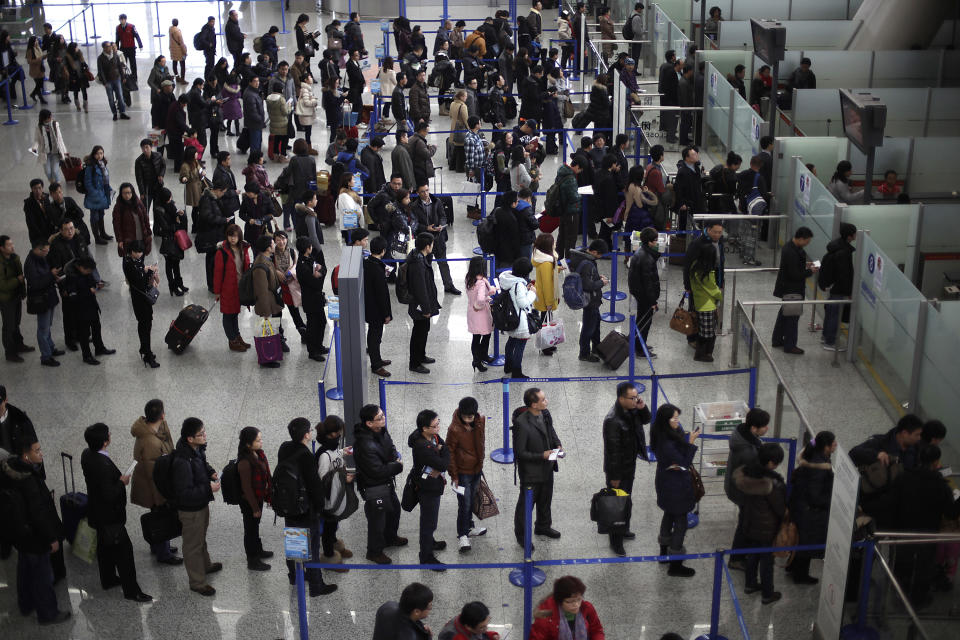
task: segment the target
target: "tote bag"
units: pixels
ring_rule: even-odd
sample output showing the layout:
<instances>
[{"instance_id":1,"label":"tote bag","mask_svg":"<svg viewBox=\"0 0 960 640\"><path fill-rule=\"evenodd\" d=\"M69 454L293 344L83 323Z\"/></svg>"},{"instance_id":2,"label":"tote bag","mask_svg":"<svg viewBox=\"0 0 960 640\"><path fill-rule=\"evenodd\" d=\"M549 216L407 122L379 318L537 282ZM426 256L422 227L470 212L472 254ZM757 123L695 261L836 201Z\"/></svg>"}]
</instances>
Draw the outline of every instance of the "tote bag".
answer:
<instances>
[{"instance_id":1,"label":"tote bag","mask_svg":"<svg viewBox=\"0 0 960 640\"><path fill-rule=\"evenodd\" d=\"M554 318L552 312L547 312L547 318L540 330L536 335L536 349L542 350L554 347L565 342L565 334L563 320L560 318Z\"/></svg>"},{"instance_id":2,"label":"tote bag","mask_svg":"<svg viewBox=\"0 0 960 640\"><path fill-rule=\"evenodd\" d=\"M495 516L499 514L499 510L496 498L486 482L484 477L481 473L481 477L475 488L471 509L474 515L480 520Z\"/></svg>"},{"instance_id":3,"label":"tote bag","mask_svg":"<svg viewBox=\"0 0 960 640\"><path fill-rule=\"evenodd\" d=\"M669 323L671 329L688 336L696 334L698 330L695 316L689 311L683 308L686 300L686 296L683 296Z\"/></svg>"},{"instance_id":4,"label":"tote bag","mask_svg":"<svg viewBox=\"0 0 960 640\"><path fill-rule=\"evenodd\" d=\"M181 251L186 251L192 247L193 243L187 231L182 229L175 231L174 236L177 244Z\"/></svg>"},{"instance_id":5,"label":"tote bag","mask_svg":"<svg viewBox=\"0 0 960 640\"><path fill-rule=\"evenodd\" d=\"M262 365L273 362L279 362L283 360L282 342L279 333L275 332L271 323L265 319L262 322L261 336L255 336L255 347L258 358L258 364Z\"/></svg>"},{"instance_id":6,"label":"tote bag","mask_svg":"<svg viewBox=\"0 0 960 640\"><path fill-rule=\"evenodd\" d=\"M93 563L96 557L97 543L97 533L89 524L86 518L80 521L74 538L71 544L72 551L74 555L89 564Z\"/></svg>"}]
</instances>

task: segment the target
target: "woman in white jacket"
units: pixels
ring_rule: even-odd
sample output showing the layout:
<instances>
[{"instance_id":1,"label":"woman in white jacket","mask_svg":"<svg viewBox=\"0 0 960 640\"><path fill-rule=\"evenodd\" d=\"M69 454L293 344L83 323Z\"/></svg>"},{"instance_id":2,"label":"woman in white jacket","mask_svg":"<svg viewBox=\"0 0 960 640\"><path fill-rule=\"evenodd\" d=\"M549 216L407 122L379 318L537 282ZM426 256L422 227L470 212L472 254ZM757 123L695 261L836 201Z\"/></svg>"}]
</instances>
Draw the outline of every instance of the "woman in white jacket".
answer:
<instances>
[{"instance_id":1,"label":"woman in white jacket","mask_svg":"<svg viewBox=\"0 0 960 640\"><path fill-rule=\"evenodd\" d=\"M44 166L44 171L49 183L57 182L62 184L64 180L59 163L69 155L62 137L59 123L53 119L52 113L47 109L42 109L39 113L39 122L35 134L34 146L31 150L37 154L39 163Z\"/></svg>"},{"instance_id":2,"label":"woman in white jacket","mask_svg":"<svg viewBox=\"0 0 960 640\"><path fill-rule=\"evenodd\" d=\"M304 133L305 140L312 150L311 136L312 126L316 119L316 108L318 104L318 100L313 91L313 76L309 73L302 75L300 88L294 112L297 117L300 126ZM316 155L315 151L312 155Z\"/></svg>"},{"instance_id":3,"label":"woman in white jacket","mask_svg":"<svg viewBox=\"0 0 960 640\"><path fill-rule=\"evenodd\" d=\"M341 176L336 205L336 215L340 222L341 232L345 246L352 244L351 232L361 227L364 222L362 197L353 189L353 174L345 173Z\"/></svg>"},{"instance_id":4,"label":"woman in white jacket","mask_svg":"<svg viewBox=\"0 0 960 640\"><path fill-rule=\"evenodd\" d=\"M503 272L500 276L501 291L510 296L521 322L517 328L508 332L508 339L504 350L505 354L504 374L508 377L522 379L529 378L522 371L522 360L526 344L531 335L528 327L527 316L533 309L537 296L534 283L530 282L528 278L533 268L531 261L525 257L515 259L510 273Z\"/></svg>"},{"instance_id":5,"label":"woman in white jacket","mask_svg":"<svg viewBox=\"0 0 960 640\"><path fill-rule=\"evenodd\" d=\"M392 94L397 85L396 72L394 69L394 61L392 57L386 56L383 60L378 76L380 84L380 90L381 102L383 106L382 113L382 119L388 119L390 111L390 103Z\"/></svg>"}]
</instances>

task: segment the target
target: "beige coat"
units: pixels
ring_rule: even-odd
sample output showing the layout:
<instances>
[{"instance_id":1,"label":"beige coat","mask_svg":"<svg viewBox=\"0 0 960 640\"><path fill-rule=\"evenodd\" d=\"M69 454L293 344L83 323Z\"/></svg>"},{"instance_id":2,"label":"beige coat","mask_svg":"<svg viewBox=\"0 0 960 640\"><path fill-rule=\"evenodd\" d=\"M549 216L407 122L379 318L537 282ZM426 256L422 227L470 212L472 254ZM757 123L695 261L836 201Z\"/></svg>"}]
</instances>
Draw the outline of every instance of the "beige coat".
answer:
<instances>
[{"instance_id":1,"label":"beige coat","mask_svg":"<svg viewBox=\"0 0 960 640\"><path fill-rule=\"evenodd\" d=\"M171 26L168 31L169 37L169 45L170 57L172 61L179 61L183 60L187 57L188 51L187 47L183 40L182 34L180 28L176 26Z\"/></svg>"},{"instance_id":2,"label":"beige coat","mask_svg":"<svg viewBox=\"0 0 960 640\"><path fill-rule=\"evenodd\" d=\"M262 318L269 318L283 310L282 304L277 302L275 292L279 286L278 276L271 259L261 252L254 262L253 283L256 302L255 307L255 313ZM261 264L267 265L267 269L257 266Z\"/></svg>"},{"instance_id":3,"label":"beige coat","mask_svg":"<svg viewBox=\"0 0 960 640\"><path fill-rule=\"evenodd\" d=\"M44 77L43 61L47 54L41 49L39 45L35 45L33 48L26 51L26 56L29 66L29 76L33 79L39 79Z\"/></svg>"},{"instance_id":4,"label":"beige coat","mask_svg":"<svg viewBox=\"0 0 960 640\"><path fill-rule=\"evenodd\" d=\"M316 108L318 104L318 100L313 91L314 84L304 83L299 86L298 100L295 106L295 112L301 125L306 126L313 125L316 119Z\"/></svg>"},{"instance_id":5,"label":"beige coat","mask_svg":"<svg viewBox=\"0 0 960 640\"><path fill-rule=\"evenodd\" d=\"M202 194L202 186L200 170L199 166L192 166L185 161L181 166L179 177L184 186L184 204L188 206L199 206L199 201Z\"/></svg>"},{"instance_id":6,"label":"beige coat","mask_svg":"<svg viewBox=\"0 0 960 640\"><path fill-rule=\"evenodd\" d=\"M140 417L132 426L131 433L136 439L134 446L133 457L138 463L133 472L131 480L130 501L134 504L147 508L151 508L164 504L165 500L156 487L152 479L155 462L161 455L171 453L174 448L174 442L167 423L164 419L155 430L148 425L144 417Z\"/></svg>"},{"instance_id":7,"label":"beige coat","mask_svg":"<svg viewBox=\"0 0 960 640\"><path fill-rule=\"evenodd\" d=\"M450 106L450 127L451 131L461 130L465 132L469 128L467 123L468 117L468 110L466 104L461 100L455 99ZM462 147L464 143L456 144L453 132L449 136L451 143Z\"/></svg>"}]
</instances>

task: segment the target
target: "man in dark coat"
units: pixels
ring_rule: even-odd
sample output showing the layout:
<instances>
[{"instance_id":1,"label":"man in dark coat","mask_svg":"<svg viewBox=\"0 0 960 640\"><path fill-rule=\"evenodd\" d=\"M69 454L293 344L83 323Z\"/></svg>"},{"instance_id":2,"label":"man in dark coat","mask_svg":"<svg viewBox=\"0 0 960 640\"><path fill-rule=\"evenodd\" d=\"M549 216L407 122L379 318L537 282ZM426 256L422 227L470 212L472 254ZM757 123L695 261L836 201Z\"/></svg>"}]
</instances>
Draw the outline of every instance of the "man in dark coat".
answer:
<instances>
[{"instance_id":1,"label":"man in dark coat","mask_svg":"<svg viewBox=\"0 0 960 640\"><path fill-rule=\"evenodd\" d=\"M519 84L519 92L521 101L520 108L520 118L525 120L528 119L542 120L544 92L539 80L543 77L543 68L539 65L534 65L531 69L530 75L524 78Z\"/></svg>"},{"instance_id":2,"label":"man in dark coat","mask_svg":"<svg viewBox=\"0 0 960 640\"><path fill-rule=\"evenodd\" d=\"M607 487L624 490L627 494L633 495L633 484L636 472L637 457L648 460L643 426L651 421L651 413L633 382L625 381L617 384L617 401L606 415L602 424L603 445L603 464ZM621 557L626 555L623 545L623 539L635 539L635 534L629 530L629 518L623 531L610 531L610 545L614 552Z\"/></svg>"},{"instance_id":3,"label":"man in dark coat","mask_svg":"<svg viewBox=\"0 0 960 640\"><path fill-rule=\"evenodd\" d=\"M658 250L658 235L655 229L649 227L641 230L639 249L630 257L628 265L628 288L636 303L636 314L637 332L646 345L654 313L658 310L658 301L661 290L657 264L660 254ZM644 350L637 339L636 354L642 354ZM657 357L648 343L647 348L651 358Z\"/></svg>"},{"instance_id":4,"label":"man in dark coat","mask_svg":"<svg viewBox=\"0 0 960 640\"><path fill-rule=\"evenodd\" d=\"M141 154L135 161L134 165L136 182L141 201L149 214L151 208L151 204L156 194L163 186L166 164L162 156L154 151L151 139L145 138L140 141Z\"/></svg>"},{"instance_id":5,"label":"man in dark coat","mask_svg":"<svg viewBox=\"0 0 960 640\"><path fill-rule=\"evenodd\" d=\"M421 121L429 123L430 119L430 102L427 90L425 69L421 69L415 72L415 79L409 90L408 96L409 102L409 117L414 122L415 129Z\"/></svg>"},{"instance_id":6,"label":"man in dark coat","mask_svg":"<svg viewBox=\"0 0 960 640\"><path fill-rule=\"evenodd\" d=\"M50 190L50 200L47 206L48 218L57 221L58 229L64 220L71 220L84 241L89 245L91 238L89 229L84 221L84 214L83 210L72 197L64 196L63 186L58 183L52 183Z\"/></svg>"},{"instance_id":7,"label":"man in dark coat","mask_svg":"<svg viewBox=\"0 0 960 640\"><path fill-rule=\"evenodd\" d=\"M166 115L172 103L176 102L177 97L174 91L175 86L173 80L162 80L160 91L151 97L151 123L155 129L164 129L166 124Z\"/></svg>"},{"instance_id":8,"label":"man in dark coat","mask_svg":"<svg viewBox=\"0 0 960 640\"><path fill-rule=\"evenodd\" d=\"M183 161L184 153L183 135L189 130L185 110L189 97L182 93L176 100L170 104L165 120L165 126L167 138L167 155L174 161L174 172L178 174Z\"/></svg>"},{"instance_id":9,"label":"man in dark coat","mask_svg":"<svg viewBox=\"0 0 960 640\"><path fill-rule=\"evenodd\" d=\"M237 11L231 10L228 15L228 19L224 30L226 35L227 48L234 59L233 67L239 67L244 45L244 40L247 36L241 31L239 23L239 17Z\"/></svg>"},{"instance_id":10,"label":"man in dark coat","mask_svg":"<svg viewBox=\"0 0 960 640\"><path fill-rule=\"evenodd\" d=\"M199 38L205 58L204 78L214 69L217 43L216 26L216 18L209 15L207 21L201 29L199 33Z\"/></svg>"},{"instance_id":11,"label":"man in dark coat","mask_svg":"<svg viewBox=\"0 0 960 640\"><path fill-rule=\"evenodd\" d=\"M862 490L860 505L866 513L875 519L878 527L885 529L893 525L895 521L893 504L891 503L892 483L898 473L915 469L918 465L923 429L923 421L914 414L905 414L888 433L874 435L850 450L849 457L860 469Z\"/></svg>"},{"instance_id":12,"label":"man in dark coat","mask_svg":"<svg viewBox=\"0 0 960 640\"><path fill-rule=\"evenodd\" d=\"M111 441L109 427L103 423L97 423L85 429L84 438L88 446L81 455L81 465L86 483L89 501L87 518L90 526L97 531L97 546L96 553L101 585L105 590L121 584L125 599L141 603L152 601L152 597L142 592L137 581L132 545L126 530L126 486L130 480L130 475L123 475L111 459L107 449Z\"/></svg>"},{"instance_id":13,"label":"man in dark coat","mask_svg":"<svg viewBox=\"0 0 960 640\"><path fill-rule=\"evenodd\" d=\"M249 132L249 150L261 150L262 144L262 131L266 123L266 119L263 100L259 92L260 82L259 78L253 77L243 93L243 104L244 126Z\"/></svg>"},{"instance_id":14,"label":"man in dark coat","mask_svg":"<svg viewBox=\"0 0 960 640\"><path fill-rule=\"evenodd\" d=\"M38 178L33 178L30 182L31 194L22 202L31 245L42 239L47 239L58 230L56 221L50 218L48 212L49 198L44 191L44 181Z\"/></svg>"},{"instance_id":15,"label":"man in dark coat","mask_svg":"<svg viewBox=\"0 0 960 640\"><path fill-rule=\"evenodd\" d=\"M770 418L769 412L758 408L754 408L749 410L742 423L731 434L728 442L729 450L724 478L724 489L727 496L738 508L738 520L731 549L742 548L746 546L746 542L743 532L743 513L744 494L738 490L733 481L733 472L743 466L756 462L761 447L763 443L761 439L768 431ZM735 557L736 562L735 569L743 569L745 565L741 559Z\"/></svg>"},{"instance_id":16,"label":"man in dark coat","mask_svg":"<svg viewBox=\"0 0 960 640\"><path fill-rule=\"evenodd\" d=\"M591 241L586 251L572 249L567 254L570 270L580 275L583 290L588 299L582 310L582 321L579 339L579 360L586 362L600 362L600 358L595 354L600 344L600 307L603 301L601 289L609 283L608 279L598 271L596 261L602 256L608 253L609 247L604 240L596 239Z\"/></svg>"},{"instance_id":17,"label":"man in dark coat","mask_svg":"<svg viewBox=\"0 0 960 640\"><path fill-rule=\"evenodd\" d=\"M435 556L433 552L447 548L445 542L435 540L434 535L437 526L440 503L446 480L442 477L450 465L450 451L439 434L440 421L437 413L428 409L419 412L416 418L416 430L409 435L407 443L412 450L412 470L415 475L420 511L419 552L419 563L424 564L442 564Z\"/></svg>"},{"instance_id":18,"label":"man in dark coat","mask_svg":"<svg viewBox=\"0 0 960 640\"><path fill-rule=\"evenodd\" d=\"M660 66L659 71L658 91L661 95L660 103L664 106L679 106L679 78L675 70L676 55L674 50L668 50L665 54L665 62ZM677 120L677 112L665 111L661 113L660 130L666 133L666 139L669 144L677 142L676 132Z\"/></svg>"},{"instance_id":19,"label":"man in dark coat","mask_svg":"<svg viewBox=\"0 0 960 640\"><path fill-rule=\"evenodd\" d=\"M695 106L694 68L688 65L683 68L681 77L678 83L678 96L679 106L684 107L691 107ZM689 111L682 111L680 115L679 143L684 146L693 144L690 135L693 123L693 112Z\"/></svg>"},{"instance_id":20,"label":"man in dark coat","mask_svg":"<svg viewBox=\"0 0 960 640\"><path fill-rule=\"evenodd\" d=\"M397 535L400 518L400 503L395 490L395 477L404 470L399 454L386 427L386 418L380 407L373 403L362 407L359 413L359 423L354 426L354 459L356 464L358 489L364 500L364 510L367 521L367 559L378 564L390 564L393 560L383 552L386 547L403 546L409 543L407 539Z\"/></svg>"},{"instance_id":21,"label":"man in dark coat","mask_svg":"<svg viewBox=\"0 0 960 640\"><path fill-rule=\"evenodd\" d=\"M40 625L56 624L69 620L72 612L58 610L51 556L59 551L63 537L62 524L57 512L52 493L45 483L42 470L43 454L40 445L35 436L26 436L19 441L18 451L0 463L0 485L14 489L23 507L17 514L5 514L6 526L15 526L14 545L18 551L17 575L16 579L18 604L21 614L30 615L35 609Z\"/></svg>"},{"instance_id":22,"label":"man in dark coat","mask_svg":"<svg viewBox=\"0 0 960 640\"><path fill-rule=\"evenodd\" d=\"M386 180L382 158L380 153L386 143L383 138L379 136L374 136L371 140L369 145L365 146L360 155L360 161L367 170L369 175L363 182L364 192L368 194L376 194L386 184ZM369 204L371 196L364 197L365 203Z\"/></svg>"},{"instance_id":23,"label":"man in dark coat","mask_svg":"<svg viewBox=\"0 0 960 640\"><path fill-rule=\"evenodd\" d=\"M520 485L520 492L514 515L514 532L518 545L524 546L526 490L531 489L533 493L533 503L536 507L536 517L533 533L555 539L560 538L561 533L552 528L552 517L551 513L554 481L553 475L558 469L557 459L564 453L561 441L553 425L552 417L548 409L545 394L538 388L532 387L525 390L523 397L524 406L513 413L513 446Z\"/></svg>"},{"instance_id":24,"label":"man in dark coat","mask_svg":"<svg viewBox=\"0 0 960 640\"><path fill-rule=\"evenodd\" d=\"M202 78L196 78L193 82L192 88L188 93L188 103L187 108L190 125L194 129L198 142L206 148L208 143L207 132L209 125L209 118L212 101L203 95L204 81Z\"/></svg>"},{"instance_id":25,"label":"man in dark coat","mask_svg":"<svg viewBox=\"0 0 960 640\"><path fill-rule=\"evenodd\" d=\"M368 326L367 337L367 349L373 373L382 377L389 377L391 373L384 368L392 362L382 358L380 349L383 333L383 327L392 320L392 312L386 272L387 268L383 258L387 250L387 241L383 236L377 236L369 242L370 255L365 258L363 264L364 288L364 304L365 320Z\"/></svg>"},{"instance_id":26,"label":"man in dark coat","mask_svg":"<svg viewBox=\"0 0 960 640\"><path fill-rule=\"evenodd\" d=\"M808 260L804 249L811 241L814 233L807 227L801 226L796 231L793 239L783 247L773 295L785 300L803 300L805 296L805 280L819 270ZM785 315L782 305L778 312L771 343L772 347L782 347L785 353L799 355L805 352L797 346L799 318L802 314L798 305L792 305Z\"/></svg>"},{"instance_id":27,"label":"man in dark coat","mask_svg":"<svg viewBox=\"0 0 960 640\"><path fill-rule=\"evenodd\" d=\"M686 146L681 153L682 159L677 163L678 171L674 182L675 194L675 206L678 212L678 228L685 231L688 226L688 219L692 220L694 214L703 213L707 211L706 201L702 185L699 151L694 146Z\"/></svg>"},{"instance_id":28,"label":"man in dark coat","mask_svg":"<svg viewBox=\"0 0 960 640\"><path fill-rule=\"evenodd\" d=\"M407 280L410 298L408 308L408 313L414 322L409 344L409 370L417 373L426 374L430 372L424 365L433 363L436 359L426 356L426 345L430 327L430 319L438 314L441 307L437 301L437 290L432 265L432 252L435 240L431 232L421 232L416 235L415 248L406 258Z\"/></svg>"},{"instance_id":29,"label":"man in dark coat","mask_svg":"<svg viewBox=\"0 0 960 640\"><path fill-rule=\"evenodd\" d=\"M432 606L434 595L430 588L423 584L415 582L406 586L403 590L399 601L387 601L377 609L372 640L429 640L432 636L432 632L423 621L429 616Z\"/></svg>"},{"instance_id":30,"label":"man in dark coat","mask_svg":"<svg viewBox=\"0 0 960 640\"><path fill-rule=\"evenodd\" d=\"M398 129L405 128L405 122L408 118L406 100L403 90L408 81L406 75L401 71L396 74L396 85L391 95L391 112L397 123ZM412 131L407 133L412 135Z\"/></svg>"},{"instance_id":31,"label":"man in dark coat","mask_svg":"<svg viewBox=\"0 0 960 640\"><path fill-rule=\"evenodd\" d=\"M437 261L445 292L455 295L460 295L461 291L456 288L452 279L448 262L446 260L446 242L448 238L447 229L448 223L445 206L439 198L433 198L430 194L429 185L425 182L417 186L417 193L411 204L411 211L417 219L418 229L429 231L434 237L434 241L432 255Z\"/></svg>"},{"instance_id":32,"label":"man in dark coat","mask_svg":"<svg viewBox=\"0 0 960 640\"><path fill-rule=\"evenodd\" d=\"M422 121L415 124L416 133L411 137L409 145L409 151L413 165L415 181L417 185L422 184L426 182L435 175L433 161L433 157L436 152L436 146L427 143L426 136L429 132L429 127L428 123Z\"/></svg>"},{"instance_id":33,"label":"man in dark coat","mask_svg":"<svg viewBox=\"0 0 960 640\"><path fill-rule=\"evenodd\" d=\"M826 270L821 263L820 285L821 289L829 289L829 300L848 300L852 295L854 269L853 256L855 249L852 244L856 237L857 227L850 223L841 223L839 227L839 237L831 241L827 246L827 255L822 259L827 265ZM843 351L846 347L836 347L836 341L841 319L841 305L827 305L824 309L824 319L822 339L824 349L830 351L839 350ZM849 305L843 305L843 321L849 321ZM824 276L828 273L830 282L824 283Z\"/></svg>"},{"instance_id":34,"label":"man in dark coat","mask_svg":"<svg viewBox=\"0 0 960 640\"><path fill-rule=\"evenodd\" d=\"M9 403L5 386L0 385L0 449L10 455L14 455L22 449L22 444L29 441L37 441L37 435L32 422L24 411Z\"/></svg>"},{"instance_id":35,"label":"man in dark coat","mask_svg":"<svg viewBox=\"0 0 960 640\"><path fill-rule=\"evenodd\" d=\"M51 237L50 250L47 256L47 262L51 268L59 269L61 274L64 275L73 268L72 261L79 258L91 258L88 244L77 230L72 220L64 219L61 225L59 233ZM77 349L77 337L74 330L75 320L73 316L73 305L65 305L63 311L63 322L65 341L68 348L73 351ZM63 292L65 283L61 283L61 290Z\"/></svg>"},{"instance_id":36,"label":"man in dark coat","mask_svg":"<svg viewBox=\"0 0 960 640\"><path fill-rule=\"evenodd\" d=\"M227 183L219 180L212 183L212 188L204 190L200 200L198 217L193 226L197 232L197 244L200 245L201 235L205 237L204 242L215 241L205 252L206 279L209 292L213 293L213 283L214 261L216 250L216 242L223 238L226 226L234 220L233 216L227 217L222 207L221 200L228 188Z\"/></svg>"},{"instance_id":37,"label":"man in dark coat","mask_svg":"<svg viewBox=\"0 0 960 640\"><path fill-rule=\"evenodd\" d=\"M521 256L521 236L518 216L515 213L518 201L517 191L507 191L503 196L503 204L492 212L495 222L494 231L496 238L495 260L497 265L507 267L513 264L514 260Z\"/></svg>"}]
</instances>

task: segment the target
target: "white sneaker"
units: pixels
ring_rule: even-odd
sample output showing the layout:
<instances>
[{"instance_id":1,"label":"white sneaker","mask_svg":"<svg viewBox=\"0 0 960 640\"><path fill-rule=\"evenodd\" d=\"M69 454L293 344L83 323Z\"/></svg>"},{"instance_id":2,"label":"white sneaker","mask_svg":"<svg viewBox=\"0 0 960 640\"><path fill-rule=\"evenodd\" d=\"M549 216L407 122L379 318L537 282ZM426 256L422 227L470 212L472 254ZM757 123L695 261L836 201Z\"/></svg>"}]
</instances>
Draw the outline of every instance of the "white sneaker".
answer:
<instances>
[{"instance_id":1,"label":"white sneaker","mask_svg":"<svg viewBox=\"0 0 960 640\"><path fill-rule=\"evenodd\" d=\"M459 553L465 553L471 550L471 546L467 535L458 537Z\"/></svg>"},{"instance_id":2,"label":"white sneaker","mask_svg":"<svg viewBox=\"0 0 960 640\"><path fill-rule=\"evenodd\" d=\"M487 532L487 528L483 527L474 527L469 531L468 536L471 537L476 537L485 535Z\"/></svg>"}]
</instances>

